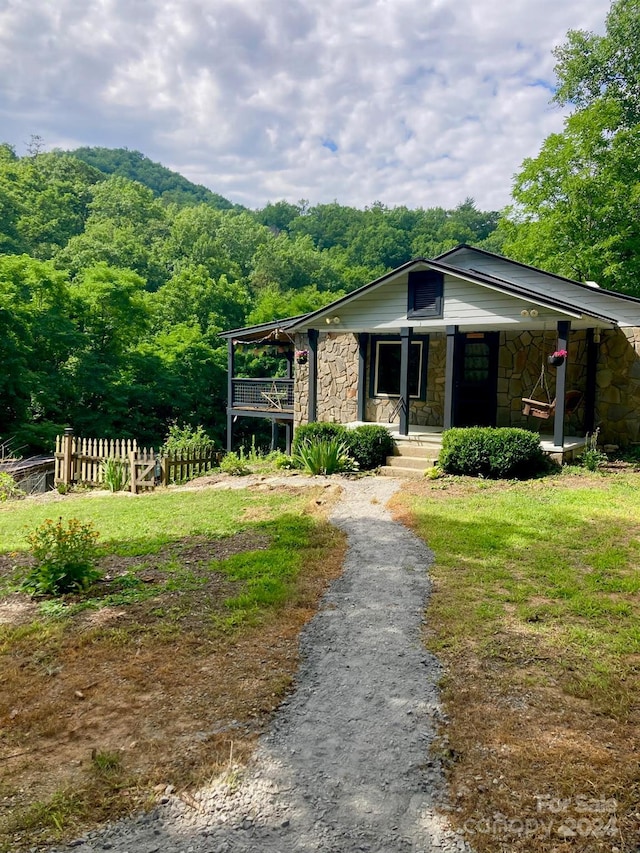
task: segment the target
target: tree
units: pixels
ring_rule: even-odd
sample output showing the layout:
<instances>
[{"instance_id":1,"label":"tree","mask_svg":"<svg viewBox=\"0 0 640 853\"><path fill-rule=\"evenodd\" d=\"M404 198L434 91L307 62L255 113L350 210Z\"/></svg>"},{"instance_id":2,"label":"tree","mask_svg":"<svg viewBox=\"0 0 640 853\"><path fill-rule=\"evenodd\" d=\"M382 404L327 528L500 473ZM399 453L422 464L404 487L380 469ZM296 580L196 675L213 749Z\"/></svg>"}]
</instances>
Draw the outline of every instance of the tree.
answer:
<instances>
[{"instance_id":1,"label":"tree","mask_svg":"<svg viewBox=\"0 0 640 853\"><path fill-rule=\"evenodd\" d=\"M525 160L513 184L513 207L509 208L500 229L505 236L504 251L516 258L580 280L595 280L607 287L640 296L640 165L637 154L640 138L640 40L640 0L615 0L607 19L607 31L604 37L572 30L565 45L557 49L559 85L556 99L563 103L571 101L578 107L566 120L564 131L547 138L537 158Z\"/></svg>"}]
</instances>

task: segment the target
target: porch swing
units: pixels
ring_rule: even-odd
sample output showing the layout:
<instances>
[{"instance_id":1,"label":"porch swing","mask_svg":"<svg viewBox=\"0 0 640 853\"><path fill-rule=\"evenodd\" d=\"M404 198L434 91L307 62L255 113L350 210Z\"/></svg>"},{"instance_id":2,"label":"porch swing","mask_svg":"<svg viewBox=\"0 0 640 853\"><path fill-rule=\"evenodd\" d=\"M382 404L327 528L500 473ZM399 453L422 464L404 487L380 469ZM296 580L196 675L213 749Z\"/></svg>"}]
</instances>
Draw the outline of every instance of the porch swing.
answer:
<instances>
[{"instance_id":1,"label":"porch swing","mask_svg":"<svg viewBox=\"0 0 640 853\"><path fill-rule=\"evenodd\" d=\"M523 410L522 408L523 415L545 419L549 419L555 410L556 402L556 398L551 398L546 379L544 360L542 363L540 375L531 392L531 396L527 398L522 398ZM535 399L534 396L538 388L544 391L547 401Z\"/></svg>"},{"instance_id":2,"label":"porch swing","mask_svg":"<svg viewBox=\"0 0 640 853\"><path fill-rule=\"evenodd\" d=\"M554 414L556 406L556 396L552 400L546 380L545 369L545 364L543 359L540 375L531 392L531 396L527 398L522 398L523 409L522 410L523 415L530 417L535 417L541 419L548 419ZM571 390L565 393L565 408L564 412L565 416L572 415L578 408L582 400L583 395L581 391L577 390ZM537 399L534 396L538 388L545 391L546 401Z\"/></svg>"}]
</instances>

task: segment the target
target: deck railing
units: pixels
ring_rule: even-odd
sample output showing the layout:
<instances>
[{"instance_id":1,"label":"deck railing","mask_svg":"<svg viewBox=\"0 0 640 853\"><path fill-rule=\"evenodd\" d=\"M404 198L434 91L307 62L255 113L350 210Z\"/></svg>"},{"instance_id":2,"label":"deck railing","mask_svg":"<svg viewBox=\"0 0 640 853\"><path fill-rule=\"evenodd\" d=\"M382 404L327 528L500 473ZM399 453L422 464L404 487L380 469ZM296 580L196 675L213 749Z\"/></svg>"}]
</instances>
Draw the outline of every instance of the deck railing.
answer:
<instances>
[{"instance_id":1,"label":"deck railing","mask_svg":"<svg viewBox=\"0 0 640 853\"><path fill-rule=\"evenodd\" d=\"M281 410L289 412L293 411L294 395L293 390L293 379L279 378L233 378L232 383L232 399L231 404L232 408L240 408L273 411Z\"/></svg>"}]
</instances>

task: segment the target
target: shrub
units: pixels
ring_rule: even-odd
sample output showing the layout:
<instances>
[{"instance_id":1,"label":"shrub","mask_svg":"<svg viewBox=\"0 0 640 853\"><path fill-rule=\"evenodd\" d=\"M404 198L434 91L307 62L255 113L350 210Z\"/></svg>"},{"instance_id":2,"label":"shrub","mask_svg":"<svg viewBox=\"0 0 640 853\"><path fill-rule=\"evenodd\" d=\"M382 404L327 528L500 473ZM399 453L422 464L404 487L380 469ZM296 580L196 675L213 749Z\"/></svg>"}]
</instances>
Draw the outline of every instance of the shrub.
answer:
<instances>
[{"instance_id":1,"label":"shrub","mask_svg":"<svg viewBox=\"0 0 640 853\"><path fill-rule=\"evenodd\" d=\"M101 468L102 478L105 485L111 492L121 491L124 490L129 480L129 466L127 461L111 457L104 460L101 464Z\"/></svg>"},{"instance_id":2,"label":"shrub","mask_svg":"<svg viewBox=\"0 0 640 853\"><path fill-rule=\"evenodd\" d=\"M346 442L350 456L358 463L360 470L371 470L385 464L387 456L393 455L394 441L389 432L384 426L373 424L366 424L347 431Z\"/></svg>"},{"instance_id":3,"label":"shrub","mask_svg":"<svg viewBox=\"0 0 640 853\"><path fill-rule=\"evenodd\" d=\"M33 594L42 595L51 594L55 595L86 588L102 575L95 565L95 560L98 552L97 541L99 535L91 523L83 523L77 519L71 518L65 525L61 517L56 523L49 519L28 536L30 550L36 562L24 580L23 587Z\"/></svg>"},{"instance_id":4,"label":"shrub","mask_svg":"<svg viewBox=\"0 0 640 853\"><path fill-rule=\"evenodd\" d=\"M243 450L241 449L239 453L233 452L226 453L220 463L220 470L225 473L235 476L243 476L251 473L249 468L246 463Z\"/></svg>"},{"instance_id":5,"label":"shrub","mask_svg":"<svg viewBox=\"0 0 640 853\"><path fill-rule=\"evenodd\" d=\"M310 442L324 441L335 439L345 442L348 442L348 430L344 425L330 422L312 422L310 423L301 425L296 428L292 445L292 454L296 456L301 445Z\"/></svg>"},{"instance_id":6,"label":"shrub","mask_svg":"<svg viewBox=\"0 0 640 853\"><path fill-rule=\"evenodd\" d=\"M511 428L472 427L470 428L454 428L446 431L443 435L442 449L439 456L439 465L446 473L493 478L524 478L535 475L548 469L548 462L541 449L539 435L524 429Z\"/></svg>"},{"instance_id":7,"label":"shrub","mask_svg":"<svg viewBox=\"0 0 640 853\"><path fill-rule=\"evenodd\" d=\"M24 492L17 486L16 482L12 476L5 472L0 472L0 502L1 502L11 499L16 499L24 497Z\"/></svg>"},{"instance_id":8,"label":"shrub","mask_svg":"<svg viewBox=\"0 0 640 853\"><path fill-rule=\"evenodd\" d=\"M324 440L317 440L307 439L299 444L294 458L305 471L313 475L338 473L357 469L357 463L349 456L347 444L336 437Z\"/></svg>"},{"instance_id":9,"label":"shrub","mask_svg":"<svg viewBox=\"0 0 640 853\"><path fill-rule=\"evenodd\" d=\"M181 425L173 424L170 427L164 443L160 451L160 455L170 454L186 454L190 452L203 451L211 449L215 447L215 442L205 433L204 428L200 425L195 428L188 424Z\"/></svg>"}]
</instances>

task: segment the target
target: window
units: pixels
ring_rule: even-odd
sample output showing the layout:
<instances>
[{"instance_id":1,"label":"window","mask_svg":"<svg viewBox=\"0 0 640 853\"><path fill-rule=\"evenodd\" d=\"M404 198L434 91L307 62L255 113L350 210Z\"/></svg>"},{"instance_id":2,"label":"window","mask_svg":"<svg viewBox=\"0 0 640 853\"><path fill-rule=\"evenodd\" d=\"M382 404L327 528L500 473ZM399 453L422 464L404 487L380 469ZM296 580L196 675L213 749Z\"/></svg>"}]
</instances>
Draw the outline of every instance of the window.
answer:
<instances>
[{"instance_id":1,"label":"window","mask_svg":"<svg viewBox=\"0 0 640 853\"><path fill-rule=\"evenodd\" d=\"M371 396L400 396L400 377L401 343L396 339L373 339L372 344L372 357L373 361L372 370ZM409 391L410 397L424 399L426 388L426 368L427 338L419 340L412 340L409 349Z\"/></svg>"},{"instance_id":2,"label":"window","mask_svg":"<svg viewBox=\"0 0 640 853\"><path fill-rule=\"evenodd\" d=\"M416 270L408 273L408 317L441 317L443 308L444 274L435 270Z\"/></svg>"}]
</instances>

